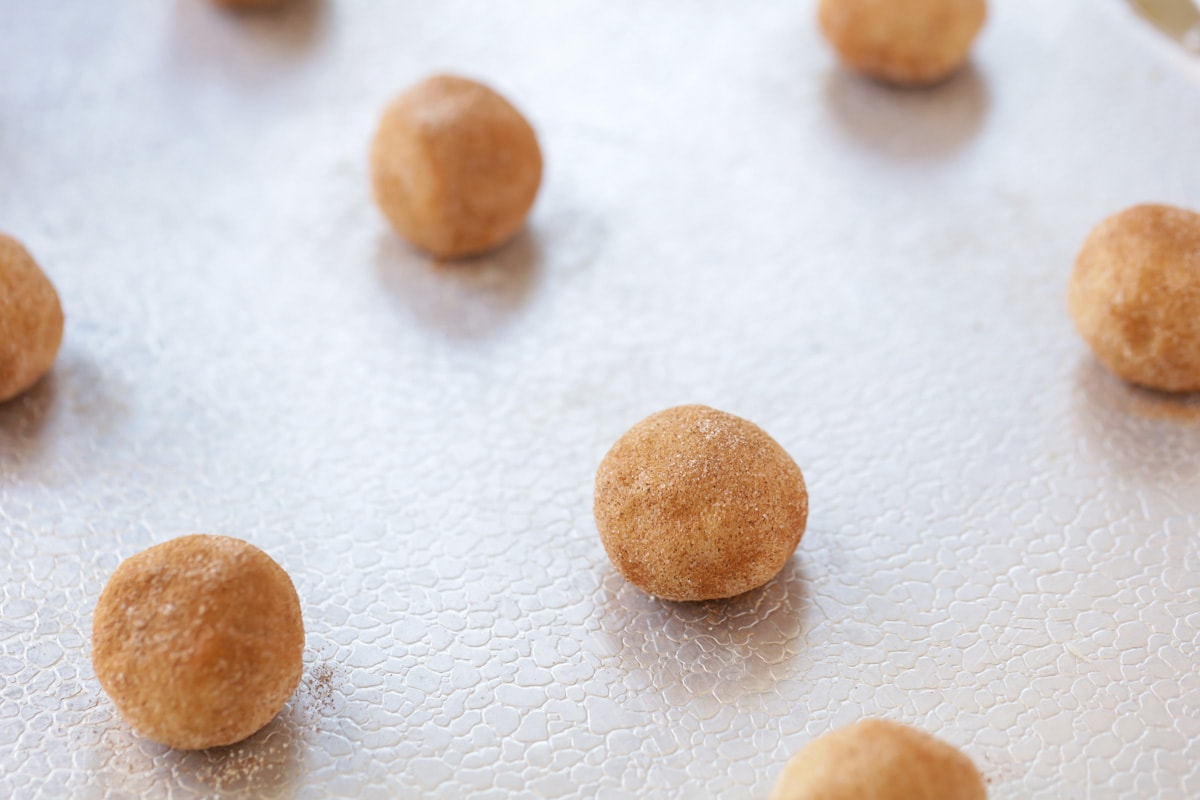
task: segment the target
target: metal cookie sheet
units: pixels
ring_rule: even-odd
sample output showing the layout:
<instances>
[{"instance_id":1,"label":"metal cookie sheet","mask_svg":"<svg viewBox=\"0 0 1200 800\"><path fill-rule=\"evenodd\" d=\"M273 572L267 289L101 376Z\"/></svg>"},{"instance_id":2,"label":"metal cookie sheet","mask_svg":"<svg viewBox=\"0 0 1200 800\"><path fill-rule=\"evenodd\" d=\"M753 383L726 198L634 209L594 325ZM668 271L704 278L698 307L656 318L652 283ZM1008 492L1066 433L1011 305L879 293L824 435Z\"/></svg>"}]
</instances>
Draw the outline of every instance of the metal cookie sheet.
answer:
<instances>
[{"instance_id":1,"label":"metal cookie sheet","mask_svg":"<svg viewBox=\"0 0 1200 800\"><path fill-rule=\"evenodd\" d=\"M919 725L966 749L986 773L992 798L1198 797L1200 786L1200 409L1117 383L1092 361L1066 317L1064 287L1075 252L1094 222L1137 201L1200 206L1198 73L1121 3L997 1L969 69L935 91L895 93L844 75L817 34L812 3L305 1L278 15L229 16L198 0L0 0L0 228L23 239L58 285L69 320L54 374L0 414L0 797L765 797L787 757L815 735L870 714ZM304 684L283 713L250 741L217 752L173 753L134 736L99 689L87 655L91 609L116 563L155 542L197 530L249 538L287 567L302 598L308 636ZM607 563L590 517L593 470L613 439L648 412L693 401L757 421L797 458L811 487L810 525L796 555L774 583L730 602L684 605L654 601L628 586ZM379 111L395 92L427 73L447 69L485 78L532 118L546 151L547 178L527 232L497 255L462 266L435 266L396 240L370 202L365 152Z\"/></svg>"}]
</instances>

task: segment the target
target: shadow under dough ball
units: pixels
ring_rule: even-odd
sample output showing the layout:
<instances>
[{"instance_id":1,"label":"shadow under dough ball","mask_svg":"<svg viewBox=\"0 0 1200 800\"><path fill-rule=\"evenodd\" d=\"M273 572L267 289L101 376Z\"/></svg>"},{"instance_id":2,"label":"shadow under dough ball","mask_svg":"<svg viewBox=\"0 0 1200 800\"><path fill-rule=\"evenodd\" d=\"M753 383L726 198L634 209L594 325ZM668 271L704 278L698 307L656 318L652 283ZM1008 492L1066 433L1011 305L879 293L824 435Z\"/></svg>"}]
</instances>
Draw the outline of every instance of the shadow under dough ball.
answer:
<instances>
[{"instance_id":1,"label":"shadow under dough ball","mask_svg":"<svg viewBox=\"0 0 1200 800\"><path fill-rule=\"evenodd\" d=\"M1079 332L1100 362L1123 380L1157 389L1174 392L1200 392L1200 213L1163 205L1139 205L1105 219L1090 232L1076 260L1068 290L1068 307Z\"/></svg>"},{"instance_id":2,"label":"shadow under dough ball","mask_svg":"<svg viewBox=\"0 0 1200 800\"><path fill-rule=\"evenodd\" d=\"M986 800L986 791L981 775L968 757L951 745L913 728L883 720L869 719L841 728L820 737L802 749L787 763L768 800Z\"/></svg>"},{"instance_id":3,"label":"shadow under dough ball","mask_svg":"<svg viewBox=\"0 0 1200 800\"><path fill-rule=\"evenodd\" d=\"M121 562L103 590L93 617L92 657L96 675L126 721L141 734L154 741L179 749L202 749L236 743L261 729L280 711L300 682L304 636L299 600L288 574L262 550L232 537L191 534L157 545Z\"/></svg>"},{"instance_id":4,"label":"shadow under dough ball","mask_svg":"<svg viewBox=\"0 0 1200 800\"><path fill-rule=\"evenodd\" d=\"M57 356L63 334L64 316L58 295L53 285L24 247L14 239L0 233L0 403L9 400L29 389L51 369Z\"/></svg>"},{"instance_id":5,"label":"shadow under dough ball","mask_svg":"<svg viewBox=\"0 0 1200 800\"><path fill-rule=\"evenodd\" d=\"M852 69L880 81L901 86L924 86L938 83L948 78L966 62L972 43L985 22L988 9L984 0L820 0L818 20L824 34L845 64Z\"/></svg>"},{"instance_id":6,"label":"shadow under dough ball","mask_svg":"<svg viewBox=\"0 0 1200 800\"><path fill-rule=\"evenodd\" d=\"M806 526L808 498L801 470L783 448L763 430L747 420L701 405L668 408L644 419L619 438L601 462L596 475L594 513L603 546L616 569L633 584L651 595L673 601L693 601L732 597L764 585L780 571L797 546Z\"/></svg>"},{"instance_id":7,"label":"shadow under dough ball","mask_svg":"<svg viewBox=\"0 0 1200 800\"><path fill-rule=\"evenodd\" d=\"M535 132L520 112L494 90L474 81L446 74L429 77L404 92L385 110L371 147L371 168L375 201L394 227L407 241L439 258L452 259L480 254L504 244L520 229L537 195L542 173L542 157Z\"/></svg>"}]
</instances>

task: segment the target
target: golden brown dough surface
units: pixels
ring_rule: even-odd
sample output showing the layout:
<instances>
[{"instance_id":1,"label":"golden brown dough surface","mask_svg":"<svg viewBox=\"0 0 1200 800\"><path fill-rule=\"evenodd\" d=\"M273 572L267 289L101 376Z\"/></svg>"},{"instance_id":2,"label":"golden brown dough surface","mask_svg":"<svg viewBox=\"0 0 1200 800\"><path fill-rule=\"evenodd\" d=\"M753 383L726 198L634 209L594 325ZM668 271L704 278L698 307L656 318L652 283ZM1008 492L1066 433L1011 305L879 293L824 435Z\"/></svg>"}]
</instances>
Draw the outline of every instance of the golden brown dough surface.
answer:
<instances>
[{"instance_id":1,"label":"golden brown dough surface","mask_svg":"<svg viewBox=\"0 0 1200 800\"><path fill-rule=\"evenodd\" d=\"M841 728L820 737L802 749L787 763L770 796L770 800L986 800L986 791L981 776L971 760L955 747L914 728L882 720L870 719Z\"/></svg>"},{"instance_id":2,"label":"golden brown dough surface","mask_svg":"<svg viewBox=\"0 0 1200 800\"><path fill-rule=\"evenodd\" d=\"M53 285L24 247L14 239L0 233L0 403L9 400L30 388L53 367L62 338L64 318L58 295Z\"/></svg>"},{"instance_id":3,"label":"golden brown dough surface","mask_svg":"<svg viewBox=\"0 0 1200 800\"><path fill-rule=\"evenodd\" d=\"M732 597L765 584L781 570L805 531L808 500L801 470L777 442L759 427L742 418L701 405L673 407L647 417L621 436L603 459L596 474L594 514L604 548L620 574L650 595L670 600L689 601Z\"/></svg>"},{"instance_id":4,"label":"golden brown dough surface","mask_svg":"<svg viewBox=\"0 0 1200 800\"><path fill-rule=\"evenodd\" d=\"M1104 220L1089 234L1076 260L1068 291L1068 305L1077 329L1099 361L1124 380L1165 391L1200 392L1200 213L1163 205L1139 205Z\"/></svg>"},{"instance_id":5,"label":"golden brown dough surface","mask_svg":"<svg viewBox=\"0 0 1200 800\"><path fill-rule=\"evenodd\" d=\"M243 541L225 536L189 535L156 545L120 563L101 594L93 619L92 658L98 680L131 726L146 737L177 749L199 749L231 744L246 738L267 724L282 708L300 681L304 634L298 597L287 573L263 551Z\"/></svg>"},{"instance_id":6,"label":"golden brown dough surface","mask_svg":"<svg viewBox=\"0 0 1200 800\"><path fill-rule=\"evenodd\" d=\"M883 82L904 86L930 85L945 80L965 63L972 43L986 20L986 0L820 0L818 20L825 35L845 64L856 71Z\"/></svg>"},{"instance_id":7,"label":"golden brown dough surface","mask_svg":"<svg viewBox=\"0 0 1200 800\"><path fill-rule=\"evenodd\" d=\"M453 259L482 253L502 245L520 229L534 201L541 181L542 158L536 135L521 113L500 95L480 83L455 76L438 75L423 80L400 95L385 111L371 147L371 167L375 200L389 221L410 243L440 258Z\"/></svg>"}]
</instances>

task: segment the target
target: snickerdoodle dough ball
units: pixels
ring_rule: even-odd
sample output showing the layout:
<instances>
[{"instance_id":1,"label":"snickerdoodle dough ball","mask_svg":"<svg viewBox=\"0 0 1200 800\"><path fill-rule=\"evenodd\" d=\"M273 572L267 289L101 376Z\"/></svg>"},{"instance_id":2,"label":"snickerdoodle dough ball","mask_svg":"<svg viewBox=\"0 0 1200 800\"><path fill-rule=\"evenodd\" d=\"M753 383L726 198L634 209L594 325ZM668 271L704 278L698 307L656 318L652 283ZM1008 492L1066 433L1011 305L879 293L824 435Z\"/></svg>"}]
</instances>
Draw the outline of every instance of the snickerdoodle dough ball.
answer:
<instances>
[{"instance_id":1,"label":"snickerdoodle dough ball","mask_svg":"<svg viewBox=\"0 0 1200 800\"><path fill-rule=\"evenodd\" d=\"M1100 362L1123 380L1157 389L1175 392L1200 392L1200 213L1164 205L1139 205L1105 219L1091 231L1078 255L1069 285L1068 306L1078 330Z\"/></svg>"},{"instance_id":2,"label":"snickerdoodle dough ball","mask_svg":"<svg viewBox=\"0 0 1200 800\"><path fill-rule=\"evenodd\" d=\"M843 62L852 69L880 81L901 86L918 86L935 84L946 79L966 62L972 42L986 20L986 0L820 0L818 17L821 28Z\"/></svg>"},{"instance_id":3,"label":"snickerdoodle dough ball","mask_svg":"<svg viewBox=\"0 0 1200 800\"><path fill-rule=\"evenodd\" d=\"M762 429L742 418L701 405L673 407L647 417L620 437L603 459L596 474L594 512L602 543L615 567L629 581L647 593L667 600L692 601L731 597L763 585L776 575L793 553L805 529L809 501L801 470L783 448Z\"/></svg>"},{"instance_id":4,"label":"snickerdoodle dough ball","mask_svg":"<svg viewBox=\"0 0 1200 800\"><path fill-rule=\"evenodd\" d=\"M986 791L981 775L969 758L956 748L919 730L883 720L869 719L841 728L820 737L802 749L787 763L770 796L770 800L986 800Z\"/></svg>"},{"instance_id":5,"label":"snickerdoodle dough ball","mask_svg":"<svg viewBox=\"0 0 1200 800\"><path fill-rule=\"evenodd\" d=\"M9 400L30 388L52 368L63 336L64 317L57 291L26 249L14 239L0 233L0 403Z\"/></svg>"},{"instance_id":6,"label":"snickerdoodle dough ball","mask_svg":"<svg viewBox=\"0 0 1200 800\"><path fill-rule=\"evenodd\" d=\"M504 244L521 228L538 192L542 171L542 156L534 130L516 108L489 87L462 77L435 74L403 92L385 111L371 147L371 167L375 201L396 230L414 245L441 259L453 259L479 254Z\"/></svg>"},{"instance_id":7,"label":"snickerdoodle dough ball","mask_svg":"<svg viewBox=\"0 0 1200 800\"><path fill-rule=\"evenodd\" d=\"M104 588L93 617L92 657L96 675L126 721L146 738L178 749L201 749L235 743L260 730L279 712L300 682L304 637L299 600L288 574L263 551L239 539L210 535L189 535L156 545L122 562Z\"/></svg>"},{"instance_id":8,"label":"snickerdoodle dough ball","mask_svg":"<svg viewBox=\"0 0 1200 800\"><path fill-rule=\"evenodd\" d=\"M290 0L212 0L216 5L237 11L266 9L278 7L292 1Z\"/></svg>"}]
</instances>

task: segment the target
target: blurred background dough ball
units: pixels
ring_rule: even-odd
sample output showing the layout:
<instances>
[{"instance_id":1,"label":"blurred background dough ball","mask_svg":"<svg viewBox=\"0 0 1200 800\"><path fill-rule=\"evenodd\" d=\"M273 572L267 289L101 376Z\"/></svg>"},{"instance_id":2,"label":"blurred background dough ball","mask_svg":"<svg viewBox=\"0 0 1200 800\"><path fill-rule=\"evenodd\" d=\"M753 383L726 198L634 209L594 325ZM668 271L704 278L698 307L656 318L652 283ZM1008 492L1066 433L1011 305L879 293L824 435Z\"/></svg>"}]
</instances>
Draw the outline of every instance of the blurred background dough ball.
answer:
<instances>
[{"instance_id":1,"label":"blurred background dough ball","mask_svg":"<svg viewBox=\"0 0 1200 800\"><path fill-rule=\"evenodd\" d=\"M237 11L276 8L291 2L293 0L212 0L216 5Z\"/></svg>"},{"instance_id":2,"label":"blurred background dough ball","mask_svg":"<svg viewBox=\"0 0 1200 800\"><path fill-rule=\"evenodd\" d=\"M1078 331L1101 363L1124 380L1156 389L1175 392L1200 392L1200 213L1164 205L1139 205L1104 220L1091 231L1078 255L1068 289L1068 306Z\"/></svg>"},{"instance_id":3,"label":"blurred background dough ball","mask_svg":"<svg viewBox=\"0 0 1200 800\"><path fill-rule=\"evenodd\" d=\"M635 586L652 595L669 600L692 601L731 597L764 585L780 571L797 546L806 526L808 498L801 470L783 448L762 429L747 420L705 406L691 405L666 409L643 419L618 439L602 461L596 474L594 512L603 546L616 569Z\"/></svg>"},{"instance_id":4,"label":"blurred background dough ball","mask_svg":"<svg viewBox=\"0 0 1200 800\"><path fill-rule=\"evenodd\" d=\"M452 259L475 255L496 248L511 238L522 226L536 196L541 181L542 157L535 132L520 112L495 91L475 81L447 74L427 78L401 94L384 112L371 148L371 166L375 201L397 231L411 243L439 258Z\"/></svg>"},{"instance_id":5,"label":"blurred background dough ball","mask_svg":"<svg viewBox=\"0 0 1200 800\"><path fill-rule=\"evenodd\" d=\"M16 240L0 233L0 403L9 400L30 388L52 368L63 336L64 317L58 294L50 281L26 249Z\"/></svg>"},{"instance_id":6,"label":"blurred background dough ball","mask_svg":"<svg viewBox=\"0 0 1200 800\"><path fill-rule=\"evenodd\" d=\"M820 27L844 63L852 69L883 82L904 86L930 85L945 80L966 62L972 42L986 19L986 0L821 0L818 13Z\"/></svg>"},{"instance_id":7,"label":"blurred background dough ball","mask_svg":"<svg viewBox=\"0 0 1200 800\"><path fill-rule=\"evenodd\" d=\"M823 735L802 749L787 763L770 796L770 800L986 800L986 791L981 775L969 758L956 748L919 730L892 722L871 719L859 722Z\"/></svg>"},{"instance_id":8,"label":"blurred background dough ball","mask_svg":"<svg viewBox=\"0 0 1200 800\"><path fill-rule=\"evenodd\" d=\"M235 743L263 728L282 708L300 682L304 636L299 599L287 573L263 551L243 541L225 536L189 535L156 545L120 563L102 592L93 617L92 657L96 675L124 718L136 731L152 740L178 749L201 749Z\"/></svg>"}]
</instances>

